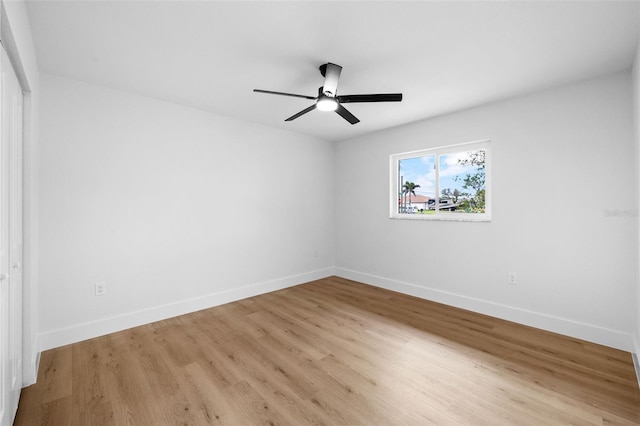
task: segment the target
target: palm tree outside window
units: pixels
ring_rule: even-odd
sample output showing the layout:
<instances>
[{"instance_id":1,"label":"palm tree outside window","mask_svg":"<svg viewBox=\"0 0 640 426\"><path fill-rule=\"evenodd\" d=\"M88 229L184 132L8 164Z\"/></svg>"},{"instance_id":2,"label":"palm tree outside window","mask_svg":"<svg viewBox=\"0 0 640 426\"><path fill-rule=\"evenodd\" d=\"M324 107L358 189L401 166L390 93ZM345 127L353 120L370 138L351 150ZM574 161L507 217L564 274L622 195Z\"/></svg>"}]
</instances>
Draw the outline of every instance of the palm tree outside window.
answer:
<instances>
[{"instance_id":1,"label":"palm tree outside window","mask_svg":"<svg viewBox=\"0 0 640 426\"><path fill-rule=\"evenodd\" d=\"M408 181L406 182L405 182L402 188L402 191L404 195L405 199L405 212L409 212L412 213L414 209L411 209L411 194L416 195L415 190L416 188L420 188L420 185ZM406 195L408 194L409 196L409 204L408 202L409 211L407 211Z\"/></svg>"}]
</instances>

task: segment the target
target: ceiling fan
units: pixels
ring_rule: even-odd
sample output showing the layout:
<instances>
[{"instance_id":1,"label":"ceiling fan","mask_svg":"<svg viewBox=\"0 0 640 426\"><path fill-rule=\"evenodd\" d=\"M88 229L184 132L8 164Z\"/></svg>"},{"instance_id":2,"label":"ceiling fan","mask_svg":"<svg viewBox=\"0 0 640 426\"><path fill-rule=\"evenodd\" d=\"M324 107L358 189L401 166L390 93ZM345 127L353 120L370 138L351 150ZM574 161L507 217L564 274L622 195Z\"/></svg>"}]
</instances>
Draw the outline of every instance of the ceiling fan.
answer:
<instances>
[{"instance_id":1,"label":"ceiling fan","mask_svg":"<svg viewBox=\"0 0 640 426\"><path fill-rule=\"evenodd\" d=\"M341 66L331 63L326 63L319 67L321 75L325 78L324 85L319 88L317 97L289 93L257 89L254 89L254 92L303 98L316 101L313 105L301 111L286 119L285 121L292 121L309 112L317 108L322 111L334 111L346 120L353 125L361 121L341 105L345 103L380 102L398 102L402 100L402 93L374 94L338 95L337 90L338 83L342 68Z\"/></svg>"}]
</instances>

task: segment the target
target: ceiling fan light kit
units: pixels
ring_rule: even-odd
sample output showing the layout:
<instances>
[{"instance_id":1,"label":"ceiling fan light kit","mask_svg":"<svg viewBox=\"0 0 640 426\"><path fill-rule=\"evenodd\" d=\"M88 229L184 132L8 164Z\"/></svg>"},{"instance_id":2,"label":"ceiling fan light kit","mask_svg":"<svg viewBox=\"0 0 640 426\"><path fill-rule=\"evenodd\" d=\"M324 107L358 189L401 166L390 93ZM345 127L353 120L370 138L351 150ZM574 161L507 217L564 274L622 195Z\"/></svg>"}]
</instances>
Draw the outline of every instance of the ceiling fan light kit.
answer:
<instances>
[{"instance_id":1,"label":"ceiling fan light kit","mask_svg":"<svg viewBox=\"0 0 640 426\"><path fill-rule=\"evenodd\" d=\"M316 105L317 108L322 111L334 111L338 108L338 103L335 98L333 98L326 96L322 96L317 100Z\"/></svg>"},{"instance_id":2,"label":"ceiling fan light kit","mask_svg":"<svg viewBox=\"0 0 640 426\"><path fill-rule=\"evenodd\" d=\"M398 102L402 100L402 93L397 93L377 94L337 95L337 88L342 68L341 66L331 63L326 63L319 67L320 73L325 78L324 85L318 91L317 97L259 89L255 89L253 92L303 98L316 101L313 105L284 120L291 121L315 109L323 111L334 111L343 118L353 125L361 121L340 104L346 103L383 102Z\"/></svg>"}]
</instances>

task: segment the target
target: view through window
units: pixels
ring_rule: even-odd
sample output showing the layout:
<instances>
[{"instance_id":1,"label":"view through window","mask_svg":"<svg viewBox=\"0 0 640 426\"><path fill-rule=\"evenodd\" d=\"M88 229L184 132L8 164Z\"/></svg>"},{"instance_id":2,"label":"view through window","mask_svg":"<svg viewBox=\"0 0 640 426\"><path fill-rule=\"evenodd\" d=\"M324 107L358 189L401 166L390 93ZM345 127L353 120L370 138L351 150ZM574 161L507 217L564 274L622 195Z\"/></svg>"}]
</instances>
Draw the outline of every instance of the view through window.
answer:
<instances>
[{"instance_id":1,"label":"view through window","mask_svg":"<svg viewBox=\"0 0 640 426\"><path fill-rule=\"evenodd\" d=\"M392 178L392 205L391 216L397 218L445 218L463 220L488 220L490 210L488 193L489 143L485 142L452 146L395 155L391 156Z\"/></svg>"}]
</instances>

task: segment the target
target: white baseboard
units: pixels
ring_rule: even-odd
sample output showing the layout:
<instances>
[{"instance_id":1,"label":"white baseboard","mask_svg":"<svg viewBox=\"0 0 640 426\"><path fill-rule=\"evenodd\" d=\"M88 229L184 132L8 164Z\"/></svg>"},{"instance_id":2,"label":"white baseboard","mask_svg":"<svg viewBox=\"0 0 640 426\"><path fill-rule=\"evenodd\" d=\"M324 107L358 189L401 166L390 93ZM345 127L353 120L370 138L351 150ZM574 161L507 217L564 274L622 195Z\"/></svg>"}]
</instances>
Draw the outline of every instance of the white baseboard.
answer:
<instances>
[{"instance_id":1,"label":"white baseboard","mask_svg":"<svg viewBox=\"0 0 640 426\"><path fill-rule=\"evenodd\" d=\"M637 334L633 339L633 347L632 356L634 364L637 380L640 388L640 342L638 339Z\"/></svg>"},{"instance_id":2,"label":"white baseboard","mask_svg":"<svg viewBox=\"0 0 640 426\"><path fill-rule=\"evenodd\" d=\"M40 359L40 353L38 339L38 335L35 336L35 341L31 347L35 349L31 352L31 356L23 356L23 372L22 379L23 383L22 386L26 387L36 383Z\"/></svg>"},{"instance_id":3,"label":"white baseboard","mask_svg":"<svg viewBox=\"0 0 640 426\"><path fill-rule=\"evenodd\" d=\"M70 327L39 333L39 352L92 338L177 316L220 305L293 286L331 276L335 274L333 267L323 269L244 286L240 288L218 292L169 304L76 325Z\"/></svg>"},{"instance_id":4,"label":"white baseboard","mask_svg":"<svg viewBox=\"0 0 640 426\"><path fill-rule=\"evenodd\" d=\"M634 351L631 334L568 319L522 309L426 287L347 269L336 267L334 272L337 276L421 298L506 320L599 344L630 352Z\"/></svg>"}]
</instances>

